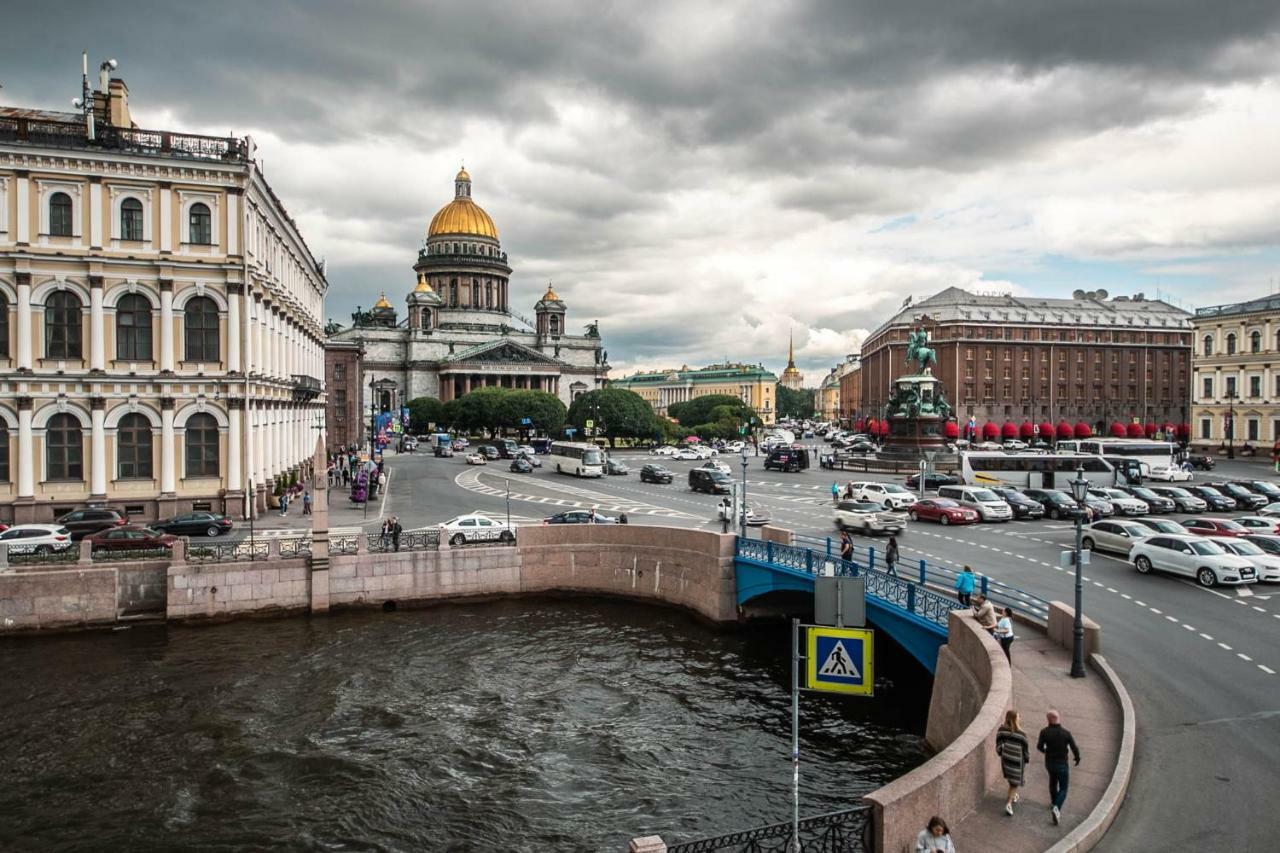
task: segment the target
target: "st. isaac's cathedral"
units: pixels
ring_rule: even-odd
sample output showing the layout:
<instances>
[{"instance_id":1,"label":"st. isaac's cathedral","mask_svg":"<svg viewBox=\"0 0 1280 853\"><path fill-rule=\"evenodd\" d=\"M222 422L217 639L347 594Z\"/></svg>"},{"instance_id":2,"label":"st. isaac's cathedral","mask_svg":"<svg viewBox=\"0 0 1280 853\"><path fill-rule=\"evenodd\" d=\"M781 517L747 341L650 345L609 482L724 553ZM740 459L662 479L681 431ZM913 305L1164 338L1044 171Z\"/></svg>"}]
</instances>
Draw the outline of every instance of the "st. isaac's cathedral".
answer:
<instances>
[{"instance_id":1,"label":"st. isaac's cathedral","mask_svg":"<svg viewBox=\"0 0 1280 853\"><path fill-rule=\"evenodd\" d=\"M455 197L432 218L425 243L413 267L417 281L405 298L407 315L402 320L384 293L369 311L356 310L350 328L331 323L327 329L329 340L360 343L365 351L363 391L365 413L373 401L384 412L419 397L435 397L445 402L484 386L540 390L556 394L568 406L578 394L602 387L609 369L596 323L585 324L585 334L569 334L566 303L549 286L533 306L534 320L528 320L510 309L509 279L512 272L492 218L472 199L472 180L464 168L455 176Z\"/></svg>"}]
</instances>

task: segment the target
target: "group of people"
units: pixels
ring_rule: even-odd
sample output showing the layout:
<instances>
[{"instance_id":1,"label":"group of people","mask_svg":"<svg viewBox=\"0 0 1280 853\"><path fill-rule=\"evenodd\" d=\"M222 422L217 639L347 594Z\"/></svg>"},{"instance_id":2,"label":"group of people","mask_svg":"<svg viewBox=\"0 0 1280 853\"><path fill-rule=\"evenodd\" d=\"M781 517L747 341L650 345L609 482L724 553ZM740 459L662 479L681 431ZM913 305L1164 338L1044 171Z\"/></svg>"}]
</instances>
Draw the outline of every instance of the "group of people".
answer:
<instances>
[{"instance_id":1,"label":"group of people","mask_svg":"<svg viewBox=\"0 0 1280 853\"><path fill-rule=\"evenodd\" d=\"M899 557L899 547L895 535L890 535L884 553L887 574L897 577L896 567ZM853 562L854 552L854 544L851 534L846 530L842 530L840 536L840 555L842 560L846 562Z\"/></svg>"},{"instance_id":2,"label":"group of people","mask_svg":"<svg viewBox=\"0 0 1280 853\"><path fill-rule=\"evenodd\" d=\"M956 577L955 586L958 602L964 606L973 608L975 617L979 624L999 642L1007 658L1011 663L1011 647L1015 637L1012 625L1013 612L1011 607L997 608L982 592L975 592L977 584L977 576L969 565L965 565Z\"/></svg>"},{"instance_id":3,"label":"group of people","mask_svg":"<svg viewBox=\"0 0 1280 853\"><path fill-rule=\"evenodd\" d=\"M383 520L380 530L381 541L383 550L391 549L398 551L400 547L400 538L403 531L403 528L397 516L391 515Z\"/></svg>"},{"instance_id":4,"label":"group of people","mask_svg":"<svg viewBox=\"0 0 1280 853\"><path fill-rule=\"evenodd\" d=\"M288 509L293 501L290 491L286 491L279 496L279 515L283 517L287 515ZM304 490L301 497L302 509L302 515L307 516L312 515L312 497L309 491Z\"/></svg>"},{"instance_id":5,"label":"group of people","mask_svg":"<svg viewBox=\"0 0 1280 853\"><path fill-rule=\"evenodd\" d=\"M1035 747L1043 756L1049 786L1050 818L1054 826L1059 824L1069 788L1070 766L1080 764L1081 752L1071 732L1062 725L1060 712L1051 709L1046 712L1046 725L1039 733ZM996 751L1001 763L1002 774L1008 786L1004 811L1010 817L1014 816L1014 807L1020 800L1020 789L1024 787L1026 779L1026 767L1030 760L1030 742L1026 732L1022 730L1019 710L1008 710L996 736ZM916 837L915 853L957 853L949 827L941 817L934 816Z\"/></svg>"}]
</instances>

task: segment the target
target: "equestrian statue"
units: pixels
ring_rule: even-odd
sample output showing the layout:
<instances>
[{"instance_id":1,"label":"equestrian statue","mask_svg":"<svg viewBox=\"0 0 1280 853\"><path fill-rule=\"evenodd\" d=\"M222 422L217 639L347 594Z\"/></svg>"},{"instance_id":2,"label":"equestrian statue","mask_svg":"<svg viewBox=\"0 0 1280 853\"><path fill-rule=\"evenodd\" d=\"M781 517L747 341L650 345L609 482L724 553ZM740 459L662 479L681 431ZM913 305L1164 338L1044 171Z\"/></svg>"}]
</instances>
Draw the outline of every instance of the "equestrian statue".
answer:
<instances>
[{"instance_id":1,"label":"equestrian statue","mask_svg":"<svg viewBox=\"0 0 1280 853\"><path fill-rule=\"evenodd\" d=\"M937 365L938 361L936 351L928 346L928 332L922 328L909 333L906 354L906 363L911 364L914 360L918 365L918 373L923 373L932 365Z\"/></svg>"}]
</instances>

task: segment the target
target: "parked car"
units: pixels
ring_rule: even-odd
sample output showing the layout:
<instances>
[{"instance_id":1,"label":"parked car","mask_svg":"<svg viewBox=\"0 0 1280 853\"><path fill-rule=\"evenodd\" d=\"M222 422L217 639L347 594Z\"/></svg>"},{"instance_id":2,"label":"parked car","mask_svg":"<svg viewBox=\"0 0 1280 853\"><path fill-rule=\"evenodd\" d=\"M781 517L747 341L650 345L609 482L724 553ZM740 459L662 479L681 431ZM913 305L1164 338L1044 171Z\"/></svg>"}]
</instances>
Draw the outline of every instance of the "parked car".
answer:
<instances>
[{"instance_id":1,"label":"parked car","mask_svg":"<svg viewBox=\"0 0 1280 853\"><path fill-rule=\"evenodd\" d=\"M1101 520L1088 525L1082 533L1082 547L1091 550L1108 551L1128 555L1134 544L1156 534L1150 528L1132 521L1120 520Z\"/></svg>"},{"instance_id":2,"label":"parked car","mask_svg":"<svg viewBox=\"0 0 1280 853\"><path fill-rule=\"evenodd\" d=\"M738 440L734 440L726 443L721 453L732 454L741 453L745 445L744 441Z\"/></svg>"},{"instance_id":3,"label":"parked car","mask_svg":"<svg viewBox=\"0 0 1280 853\"><path fill-rule=\"evenodd\" d=\"M726 494L730 492L733 482L732 478L723 472L696 468L689 471L688 478L689 489L696 492L700 491L712 494Z\"/></svg>"},{"instance_id":4,"label":"parked car","mask_svg":"<svg viewBox=\"0 0 1280 853\"><path fill-rule=\"evenodd\" d=\"M925 473L925 491L935 491L939 486L959 484L960 480L952 475L933 472ZM918 491L920 484L920 477L918 473L908 476L905 482L905 486L914 491Z\"/></svg>"},{"instance_id":5,"label":"parked car","mask_svg":"<svg viewBox=\"0 0 1280 853\"><path fill-rule=\"evenodd\" d=\"M1146 574L1157 571L1195 578L1200 585L1210 588L1219 584L1239 584L1256 582L1257 571L1248 559L1228 552L1219 544L1201 536L1157 534L1135 544L1130 553L1131 561L1139 573Z\"/></svg>"},{"instance_id":6,"label":"parked car","mask_svg":"<svg viewBox=\"0 0 1280 853\"><path fill-rule=\"evenodd\" d=\"M1268 505L1260 510L1257 511L1257 514L1267 517L1280 517L1280 502L1275 502Z\"/></svg>"},{"instance_id":7,"label":"parked car","mask_svg":"<svg viewBox=\"0 0 1280 853\"><path fill-rule=\"evenodd\" d=\"M455 517L443 523L443 537L447 539L451 545L462 545L468 542L485 541L495 541L510 542L515 540L514 532L504 521L491 518L481 513L474 512Z\"/></svg>"},{"instance_id":8,"label":"parked car","mask_svg":"<svg viewBox=\"0 0 1280 853\"><path fill-rule=\"evenodd\" d=\"M1216 463L1215 459L1211 456L1206 454L1190 454L1186 457L1186 461L1190 463L1193 469L1206 471L1211 470L1215 467Z\"/></svg>"},{"instance_id":9,"label":"parked car","mask_svg":"<svg viewBox=\"0 0 1280 853\"><path fill-rule=\"evenodd\" d=\"M1280 535L1280 518L1251 515L1231 519L1247 529L1252 533Z\"/></svg>"},{"instance_id":10,"label":"parked car","mask_svg":"<svg viewBox=\"0 0 1280 853\"><path fill-rule=\"evenodd\" d=\"M671 457L681 461L700 461L703 457L699 452L692 448L683 448L676 451Z\"/></svg>"},{"instance_id":11,"label":"parked car","mask_svg":"<svg viewBox=\"0 0 1280 853\"><path fill-rule=\"evenodd\" d=\"M1085 498L1085 504L1092 510L1095 518L1108 518L1116 514L1116 507L1108 500L1099 498L1091 494Z\"/></svg>"},{"instance_id":12,"label":"parked car","mask_svg":"<svg viewBox=\"0 0 1280 853\"><path fill-rule=\"evenodd\" d=\"M1143 486L1122 486L1119 490L1140 500L1147 504L1150 513L1165 513L1174 512L1177 508L1175 502L1170 498L1157 494L1153 489Z\"/></svg>"},{"instance_id":13,"label":"parked car","mask_svg":"<svg viewBox=\"0 0 1280 853\"><path fill-rule=\"evenodd\" d=\"M1003 449L1009 451L1023 451L1027 450L1029 446L1026 442L1016 439L1008 439L1003 441Z\"/></svg>"},{"instance_id":14,"label":"parked car","mask_svg":"<svg viewBox=\"0 0 1280 853\"><path fill-rule=\"evenodd\" d=\"M480 453L470 453L465 458L466 464L471 465L487 465L487 459L485 455Z\"/></svg>"},{"instance_id":15,"label":"parked car","mask_svg":"<svg viewBox=\"0 0 1280 853\"><path fill-rule=\"evenodd\" d=\"M1003 450L1003 445L995 441L981 441L975 447L975 449L981 451L998 451Z\"/></svg>"},{"instance_id":16,"label":"parked car","mask_svg":"<svg viewBox=\"0 0 1280 853\"><path fill-rule=\"evenodd\" d=\"M1280 581L1280 555L1265 550L1247 538L1239 537L1216 537L1208 537L1230 553L1243 557L1251 562L1256 572L1257 580L1261 582L1275 582Z\"/></svg>"},{"instance_id":17,"label":"parked car","mask_svg":"<svg viewBox=\"0 0 1280 853\"><path fill-rule=\"evenodd\" d=\"M86 537L92 544L94 550L154 550L171 548L177 537L173 535L140 525L124 525L111 528Z\"/></svg>"},{"instance_id":18,"label":"parked car","mask_svg":"<svg viewBox=\"0 0 1280 853\"><path fill-rule=\"evenodd\" d=\"M913 522L918 520L933 521L943 525L976 523L981 520L980 515L976 510L963 506L956 501L948 498L926 498L911 505L908 510L908 517Z\"/></svg>"},{"instance_id":19,"label":"parked car","mask_svg":"<svg viewBox=\"0 0 1280 853\"><path fill-rule=\"evenodd\" d=\"M855 455L863 455L875 453L879 450L875 445L869 442L857 441L846 444L840 443L837 444L845 453Z\"/></svg>"},{"instance_id":20,"label":"parked car","mask_svg":"<svg viewBox=\"0 0 1280 853\"><path fill-rule=\"evenodd\" d=\"M573 510L555 514L543 520L543 524L609 524L616 523L616 518L586 510Z\"/></svg>"},{"instance_id":21,"label":"parked car","mask_svg":"<svg viewBox=\"0 0 1280 853\"><path fill-rule=\"evenodd\" d=\"M999 522L1010 521L1014 516L1011 506L992 490L983 486L965 485L952 485L938 488L938 496L955 500L963 506L973 509L978 512L983 521Z\"/></svg>"},{"instance_id":22,"label":"parked car","mask_svg":"<svg viewBox=\"0 0 1280 853\"><path fill-rule=\"evenodd\" d=\"M1241 485L1231 482L1216 482L1205 485L1216 490L1225 496L1235 500L1238 508L1249 510L1259 509L1271 502L1266 496L1256 493Z\"/></svg>"},{"instance_id":23,"label":"parked car","mask_svg":"<svg viewBox=\"0 0 1280 853\"><path fill-rule=\"evenodd\" d=\"M1072 518L1081 517L1085 514L1083 510L1067 492L1054 489L1026 489L1022 492L1028 497L1040 503L1044 507L1045 513L1050 519Z\"/></svg>"},{"instance_id":24,"label":"parked car","mask_svg":"<svg viewBox=\"0 0 1280 853\"><path fill-rule=\"evenodd\" d=\"M1280 535L1276 535L1252 533L1244 537L1238 537L1254 544L1269 554L1280 555Z\"/></svg>"},{"instance_id":25,"label":"parked car","mask_svg":"<svg viewBox=\"0 0 1280 853\"><path fill-rule=\"evenodd\" d=\"M1124 516L1134 516L1145 515L1149 513L1149 505L1144 501L1116 488L1092 488L1088 490L1090 495L1109 502L1114 507L1116 514Z\"/></svg>"},{"instance_id":26,"label":"parked car","mask_svg":"<svg viewBox=\"0 0 1280 853\"><path fill-rule=\"evenodd\" d=\"M1273 502L1280 501L1280 486L1268 481L1262 480L1234 480L1233 482L1267 498L1269 503Z\"/></svg>"},{"instance_id":27,"label":"parked car","mask_svg":"<svg viewBox=\"0 0 1280 853\"><path fill-rule=\"evenodd\" d=\"M209 512L192 512L174 516L170 518L161 520L149 525L150 529L163 533L185 536L206 536L213 537L229 533L234 529L234 521L225 515Z\"/></svg>"},{"instance_id":28,"label":"parked car","mask_svg":"<svg viewBox=\"0 0 1280 853\"><path fill-rule=\"evenodd\" d=\"M607 457L605 465L605 474L612 475L624 476L629 474L630 468L621 462Z\"/></svg>"},{"instance_id":29,"label":"parked car","mask_svg":"<svg viewBox=\"0 0 1280 853\"><path fill-rule=\"evenodd\" d=\"M641 482L648 482L661 484L666 483L671 483L673 480L673 472L660 465L654 464L646 464L641 468L639 478Z\"/></svg>"},{"instance_id":30,"label":"parked car","mask_svg":"<svg viewBox=\"0 0 1280 853\"><path fill-rule=\"evenodd\" d=\"M73 546L71 530L59 524L17 524L0 533L0 544L7 544L9 554L48 554L65 551Z\"/></svg>"},{"instance_id":31,"label":"parked car","mask_svg":"<svg viewBox=\"0 0 1280 853\"><path fill-rule=\"evenodd\" d=\"M1211 511L1230 511L1238 508L1236 500L1223 494L1211 486L1199 485L1192 485L1184 488L1191 494L1205 501Z\"/></svg>"},{"instance_id":32,"label":"parked car","mask_svg":"<svg viewBox=\"0 0 1280 853\"><path fill-rule=\"evenodd\" d=\"M1134 523L1142 525L1157 533L1180 535L1185 535L1191 532L1178 522L1168 519L1157 519L1148 517L1134 519Z\"/></svg>"},{"instance_id":33,"label":"parked car","mask_svg":"<svg viewBox=\"0 0 1280 853\"><path fill-rule=\"evenodd\" d=\"M1203 512L1209 508L1208 503L1202 499L1192 494L1184 488L1172 486L1158 487L1154 486L1150 488L1157 494L1173 501L1178 511L1187 512Z\"/></svg>"},{"instance_id":34,"label":"parked car","mask_svg":"<svg viewBox=\"0 0 1280 853\"><path fill-rule=\"evenodd\" d=\"M858 531L865 535L880 533L895 534L901 533L906 525L906 518L904 514L886 510L881 504L869 501L849 500L842 500L837 503L834 514L835 525L837 529Z\"/></svg>"},{"instance_id":35,"label":"parked car","mask_svg":"<svg viewBox=\"0 0 1280 853\"><path fill-rule=\"evenodd\" d=\"M70 531L73 541L76 541L110 527L127 524L128 520L124 513L119 510L108 507L89 507L71 511L57 518L56 522Z\"/></svg>"},{"instance_id":36,"label":"parked car","mask_svg":"<svg viewBox=\"0 0 1280 853\"><path fill-rule=\"evenodd\" d=\"M509 467L510 471L516 473L529 474L533 472L533 467L527 459L523 457L517 457L511 460Z\"/></svg>"},{"instance_id":37,"label":"parked car","mask_svg":"<svg viewBox=\"0 0 1280 853\"><path fill-rule=\"evenodd\" d=\"M678 449L676 447L669 445L665 445L652 449L650 452L651 455L673 457L678 453Z\"/></svg>"},{"instance_id":38,"label":"parked car","mask_svg":"<svg viewBox=\"0 0 1280 853\"><path fill-rule=\"evenodd\" d=\"M889 509L894 510L908 507L916 502L917 497L902 486L892 483L868 482L857 482L852 485L854 489L853 496L854 500L872 502L880 504Z\"/></svg>"},{"instance_id":39,"label":"parked car","mask_svg":"<svg viewBox=\"0 0 1280 853\"><path fill-rule=\"evenodd\" d=\"M1199 517L1182 520L1182 525L1192 533L1204 536L1241 536L1249 534L1249 529L1231 520Z\"/></svg>"},{"instance_id":40,"label":"parked car","mask_svg":"<svg viewBox=\"0 0 1280 853\"><path fill-rule=\"evenodd\" d=\"M1038 519L1043 518L1045 511L1043 504L1030 498L1017 489L1010 487L993 487L989 489L1010 506L1015 519Z\"/></svg>"},{"instance_id":41,"label":"parked car","mask_svg":"<svg viewBox=\"0 0 1280 853\"><path fill-rule=\"evenodd\" d=\"M1154 465L1143 475L1144 479L1156 482L1190 482L1193 478L1193 474L1176 465Z\"/></svg>"}]
</instances>

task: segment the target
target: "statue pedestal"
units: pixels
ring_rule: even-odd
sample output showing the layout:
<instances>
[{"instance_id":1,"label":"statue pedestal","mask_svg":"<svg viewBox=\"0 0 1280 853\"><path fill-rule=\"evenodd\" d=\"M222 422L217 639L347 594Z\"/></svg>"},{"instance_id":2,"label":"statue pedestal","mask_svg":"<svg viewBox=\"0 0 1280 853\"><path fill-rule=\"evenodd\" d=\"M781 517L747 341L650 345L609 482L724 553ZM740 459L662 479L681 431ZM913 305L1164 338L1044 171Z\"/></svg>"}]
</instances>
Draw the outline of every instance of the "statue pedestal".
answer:
<instances>
[{"instance_id":1,"label":"statue pedestal","mask_svg":"<svg viewBox=\"0 0 1280 853\"><path fill-rule=\"evenodd\" d=\"M893 381L894 394L887 417L890 431L879 454L881 458L901 460L922 458L926 453L946 453L946 441L943 431L950 414L941 392L940 381L927 370L923 373L899 377Z\"/></svg>"}]
</instances>

